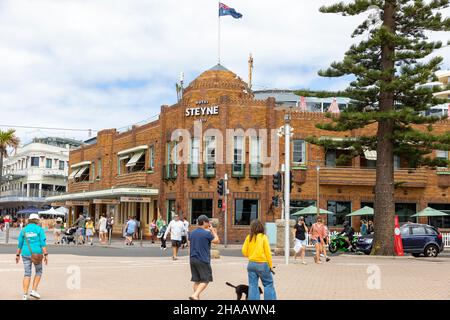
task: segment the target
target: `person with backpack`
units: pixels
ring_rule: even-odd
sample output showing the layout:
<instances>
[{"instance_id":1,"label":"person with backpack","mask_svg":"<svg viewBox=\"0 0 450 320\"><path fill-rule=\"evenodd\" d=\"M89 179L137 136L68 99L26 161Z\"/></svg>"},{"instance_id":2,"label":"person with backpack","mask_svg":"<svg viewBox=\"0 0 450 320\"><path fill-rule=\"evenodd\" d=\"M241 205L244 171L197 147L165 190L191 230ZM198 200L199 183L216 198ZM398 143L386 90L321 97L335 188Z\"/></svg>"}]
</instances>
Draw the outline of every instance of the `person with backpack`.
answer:
<instances>
[{"instance_id":1,"label":"person with backpack","mask_svg":"<svg viewBox=\"0 0 450 320\"><path fill-rule=\"evenodd\" d=\"M30 296L36 299L40 299L40 295L37 291L42 275L42 261L47 265L48 261L48 257L45 232L38 224L40 220L38 214L31 214L28 220L28 225L23 228L18 237L18 245L16 255L16 264L18 264L21 256L24 266L23 293L22 300L28 300L28 293L31 281L32 269L33 264L35 267L35 275Z\"/></svg>"},{"instance_id":2,"label":"person with backpack","mask_svg":"<svg viewBox=\"0 0 450 320\"><path fill-rule=\"evenodd\" d=\"M304 261L307 243L307 239L306 235L308 232L308 227L307 227L303 216L302 216L298 218L298 222L297 223L294 227L295 231L295 242L294 249L295 253L294 256L294 260L297 259L298 254L300 254L301 258L301 263L304 265L308 264Z\"/></svg>"}]
</instances>

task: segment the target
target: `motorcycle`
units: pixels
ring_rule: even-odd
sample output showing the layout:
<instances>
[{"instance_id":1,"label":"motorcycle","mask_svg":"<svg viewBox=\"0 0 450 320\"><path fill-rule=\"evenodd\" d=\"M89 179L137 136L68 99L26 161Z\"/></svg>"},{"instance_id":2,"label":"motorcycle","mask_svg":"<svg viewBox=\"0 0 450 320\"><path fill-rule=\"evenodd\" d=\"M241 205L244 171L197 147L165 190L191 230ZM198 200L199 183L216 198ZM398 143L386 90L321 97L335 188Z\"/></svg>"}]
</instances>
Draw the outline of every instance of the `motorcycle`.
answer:
<instances>
[{"instance_id":1,"label":"motorcycle","mask_svg":"<svg viewBox=\"0 0 450 320\"><path fill-rule=\"evenodd\" d=\"M353 251L353 249L348 250L348 244L345 240L346 237L342 235L336 234L330 236L330 242L328 248L331 254L335 253L339 251L342 252L346 252ZM356 249L356 245L358 238L358 236L353 236L352 242L352 247Z\"/></svg>"}]
</instances>

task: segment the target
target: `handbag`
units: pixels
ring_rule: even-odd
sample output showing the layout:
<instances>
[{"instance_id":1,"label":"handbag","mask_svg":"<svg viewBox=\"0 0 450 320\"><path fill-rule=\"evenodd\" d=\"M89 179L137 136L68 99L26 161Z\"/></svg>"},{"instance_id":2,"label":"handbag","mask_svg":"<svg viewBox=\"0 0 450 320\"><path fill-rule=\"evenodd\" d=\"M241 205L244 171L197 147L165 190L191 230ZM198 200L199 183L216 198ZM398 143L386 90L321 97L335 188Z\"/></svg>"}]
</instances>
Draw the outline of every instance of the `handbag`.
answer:
<instances>
[{"instance_id":1,"label":"handbag","mask_svg":"<svg viewBox=\"0 0 450 320\"><path fill-rule=\"evenodd\" d=\"M42 264L43 256L42 254L34 254L31 249L31 247L29 243L28 239L24 231L24 235L26 243L31 254L31 261L34 265L38 265Z\"/></svg>"}]
</instances>

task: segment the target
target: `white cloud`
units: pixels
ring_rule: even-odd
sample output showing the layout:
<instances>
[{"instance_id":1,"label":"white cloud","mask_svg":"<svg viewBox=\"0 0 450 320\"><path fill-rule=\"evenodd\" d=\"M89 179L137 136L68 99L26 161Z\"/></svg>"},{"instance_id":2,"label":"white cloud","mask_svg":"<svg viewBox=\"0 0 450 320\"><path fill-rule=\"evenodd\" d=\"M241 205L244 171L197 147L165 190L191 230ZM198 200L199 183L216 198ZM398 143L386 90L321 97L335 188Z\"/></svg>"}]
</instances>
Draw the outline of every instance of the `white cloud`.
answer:
<instances>
[{"instance_id":1,"label":"white cloud","mask_svg":"<svg viewBox=\"0 0 450 320\"><path fill-rule=\"evenodd\" d=\"M174 86L180 72L184 71L188 82L201 72L217 63L217 2L210 0L183 1L171 0L0 0L0 124L19 124L23 125L98 129L124 126L158 114L161 104L174 104L176 96ZM318 81L317 70L328 66L331 61L340 59L352 41L350 34L361 18L321 14L318 10L321 5L336 2L336 0L286 0L280 1L258 0L228 0L224 2L243 14L243 19L222 18L222 63L246 80L248 53L252 53L255 60L254 84L263 87L291 88L308 87ZM82 133L20 130L19 135L26 140L34 135L57 134L68 136L87 137ZM346 81L322 82L331 89L344 87ZM440 54L450 53L444 50Z\"/></svg>"}]
</instances>

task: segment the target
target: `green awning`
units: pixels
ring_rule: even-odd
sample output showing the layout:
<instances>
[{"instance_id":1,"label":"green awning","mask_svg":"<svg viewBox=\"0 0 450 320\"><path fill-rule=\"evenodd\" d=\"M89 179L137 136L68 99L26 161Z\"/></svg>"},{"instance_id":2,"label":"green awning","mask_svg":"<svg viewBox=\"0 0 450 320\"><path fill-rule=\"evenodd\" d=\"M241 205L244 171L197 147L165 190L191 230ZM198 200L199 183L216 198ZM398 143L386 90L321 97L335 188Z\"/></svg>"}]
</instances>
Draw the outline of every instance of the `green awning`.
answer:
<instances>
[{"instance_id":1,"label":"green awning","mask_svg":"<svg viewBox=\"0 0 450 320\"><path fill-rule=\"evenodd\" d=\"M411 216L412 217L440 217L447 216L449 215L441 211L428 207L427 208Z\"/></svg>"},{"instance_id":2,"label":"green awning","mask_svg":"<svg viewBox=\"0 0 450 320\"><path fill-rule=\"evenodd\" d=\"M370 215L374 215L374 209L370 207L366 206L362 208L351 213L345 216L348 216L346 217L353 216L361 216Z\"/></svg>"},{"instance_id":3,"label":"green awning","mask_svg":"<svg viewBox=\"0 0 450 320\"><path fill-rule=\"evenodd\" d=\"M295 216L310 215L317 214L317 207L313 206L309 206L292 214L291 216ZM320 209L320 214L323 214L334 215L334 213L330 211L322 209Z\"/></svg>"}]
</instances>

